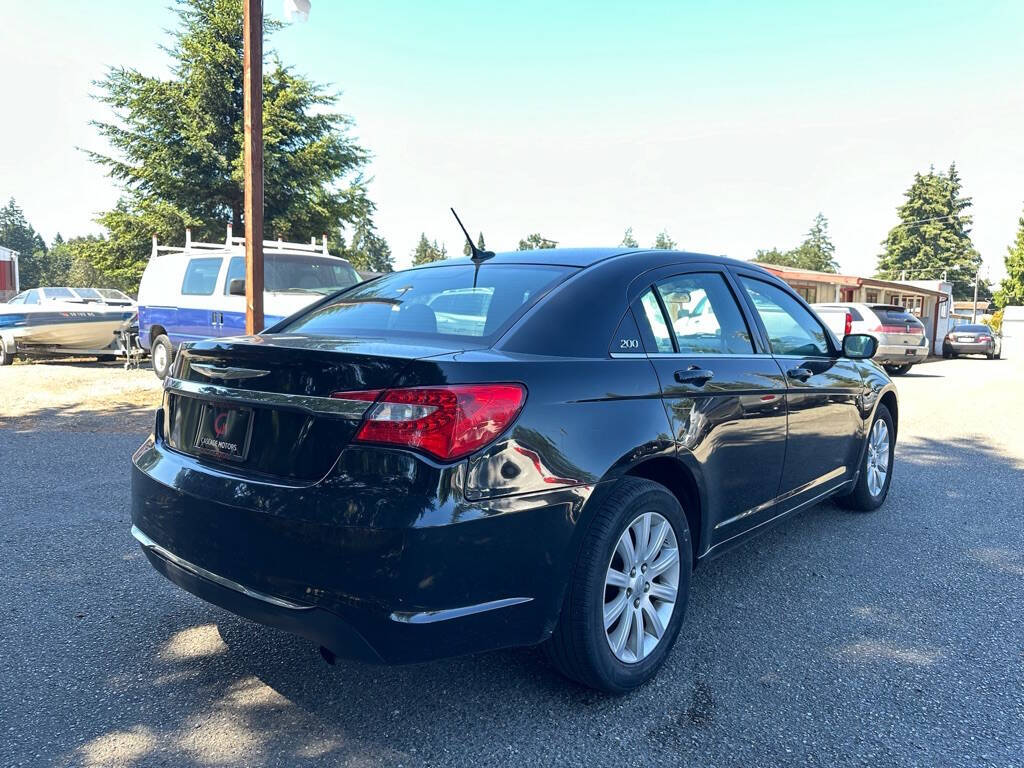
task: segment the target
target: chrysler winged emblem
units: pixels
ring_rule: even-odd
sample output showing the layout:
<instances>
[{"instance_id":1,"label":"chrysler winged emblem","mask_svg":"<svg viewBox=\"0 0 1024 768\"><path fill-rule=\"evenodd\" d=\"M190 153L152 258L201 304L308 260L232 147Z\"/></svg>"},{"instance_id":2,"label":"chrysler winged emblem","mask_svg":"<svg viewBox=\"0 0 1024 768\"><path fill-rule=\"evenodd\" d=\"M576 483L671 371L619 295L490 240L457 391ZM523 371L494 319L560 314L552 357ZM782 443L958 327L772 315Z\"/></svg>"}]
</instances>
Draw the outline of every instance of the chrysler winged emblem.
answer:
<instances>
[{"instance_id":1,"label":"chrysler winged emblem","mask_svg":"<svg viewBox=\"0 0 1024 768\"><path fill-rule=\"evenodd\" d=\"M269 374L269 371L265 370L226 366L221 367L210 364L191 363L191 369L209 378L223 380L229 379L234 380L240 380L261 377Z\"/></svg>"}]
</instances>

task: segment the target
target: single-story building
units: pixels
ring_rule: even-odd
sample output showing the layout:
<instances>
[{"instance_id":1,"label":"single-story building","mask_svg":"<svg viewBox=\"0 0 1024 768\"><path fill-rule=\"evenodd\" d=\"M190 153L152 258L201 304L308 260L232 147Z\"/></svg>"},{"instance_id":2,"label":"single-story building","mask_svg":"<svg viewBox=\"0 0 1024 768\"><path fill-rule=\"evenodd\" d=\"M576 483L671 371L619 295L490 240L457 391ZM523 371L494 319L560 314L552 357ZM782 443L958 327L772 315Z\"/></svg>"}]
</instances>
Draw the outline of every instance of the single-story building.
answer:
<instances>
[{"instance_id":1,"label":"single-story building","mask_svg":"<svg viewBox=\"0 0 1024 768\"><path fill-rule=\"evenodd\" d=\"M1010 305L1003 308L1002 336L1003 344L1002 357L1024 358L1024 306Z\"/></svg>"},{"instance_id":2,"label":"single-story building","mask_svg":"<svg viewBox=\"0 0 1024 768\"><path fill-rule=\"evenodd\" d=\"M932 354L942 354L942 341L952 325L952 284L944 281L894 281L848 275L844 275L759 263L761 267L771 272L787 283L809 303L845 303L886 304L905 307L924 324Z\"/></svg>"},{"instance_id":3,"label":"single-story building","mask_svg":"<svg viewBox=\"0 0 1024 768\"><path fill-rule=\"evenodd\" d=\"M0 301L7 301L19 292L18 252L0 245Z\"/></svg>"},{"instance_id":4,"label":"single-story building","mask_svg":"<svg viewBox=\"0 0 1024 768\"><path fill-rule=\"evenodd\" d=\"M975 312L979 318L983 315L990 314L996 310L989 300L979 300L976 302L969 300L967 301L956 301L953 303L954 311L957 315L963 315L974 316Z\"/></svg>"}]
</instances>

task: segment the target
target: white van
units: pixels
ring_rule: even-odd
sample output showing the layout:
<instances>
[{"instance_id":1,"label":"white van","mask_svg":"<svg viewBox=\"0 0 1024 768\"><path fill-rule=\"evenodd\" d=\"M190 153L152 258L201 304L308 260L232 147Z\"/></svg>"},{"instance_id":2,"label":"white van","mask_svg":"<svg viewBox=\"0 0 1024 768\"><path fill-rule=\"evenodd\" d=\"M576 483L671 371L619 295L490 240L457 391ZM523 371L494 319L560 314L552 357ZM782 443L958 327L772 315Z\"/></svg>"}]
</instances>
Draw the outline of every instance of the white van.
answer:
<instances>
[{"instance_id":1,"label":"white van","mask_svg":"<svg viewBox=\"0 0 1024 768\"><path fill-rule=\"evenodd\" d=\"M159 246L154 236L152 255L142 277L138 294L139 338L141 346L150 350L154 371L162 379L167 375L176 350L182 342L220 336L236 335L245 333L244 260L244 238L232 237L229 226L227 240L223 243L195 243L187 230L185 248ZM330 256L325 240L319 245L314 239L310 244L270 241L264 242L264 314L267 327L325 296L360 282L360 276L347 260Z\"/></svg>"}]
</instances>

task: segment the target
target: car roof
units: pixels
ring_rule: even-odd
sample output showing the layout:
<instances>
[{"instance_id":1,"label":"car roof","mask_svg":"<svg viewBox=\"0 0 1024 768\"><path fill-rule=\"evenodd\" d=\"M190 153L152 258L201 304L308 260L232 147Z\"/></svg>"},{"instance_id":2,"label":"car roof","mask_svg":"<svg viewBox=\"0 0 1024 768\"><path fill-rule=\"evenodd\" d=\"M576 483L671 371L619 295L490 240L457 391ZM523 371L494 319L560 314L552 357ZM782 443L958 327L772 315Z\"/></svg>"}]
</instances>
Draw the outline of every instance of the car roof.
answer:
<instances>
[{"instance_id":1,"label":"car roof","mask_svg":"<svg viewBox=\"0 0 1024 768\"><path fill-rule=\"evenodd\" d=\"M692 261L729 263L762 271L758 265L714 255L682 251L673 251L650 249L617 248L561 248L498 252L485 263L530 264L545 264L576 267L587 267L616 257L649 256L675 257L678 262ZM444 265L473 264L472 258L459 256L422 265L416 268Z\"/></svg>"}]
</instances>

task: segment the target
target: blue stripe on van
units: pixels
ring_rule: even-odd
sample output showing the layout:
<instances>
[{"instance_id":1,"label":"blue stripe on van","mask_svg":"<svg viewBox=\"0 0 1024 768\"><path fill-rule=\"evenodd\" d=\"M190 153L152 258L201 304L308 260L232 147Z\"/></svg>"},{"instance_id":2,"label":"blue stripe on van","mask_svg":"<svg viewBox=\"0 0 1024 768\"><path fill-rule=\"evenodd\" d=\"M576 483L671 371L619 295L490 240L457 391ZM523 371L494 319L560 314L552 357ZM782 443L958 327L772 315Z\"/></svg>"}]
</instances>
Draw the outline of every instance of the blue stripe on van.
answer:
<instances>
[{"instance_id":1,"label":"blue stripe on van","mask_svg":"<svg viewBox=\"0 0 1024 768\"><path fill-rule=\"evenodd\" d=\"M152 345L151 329L155 326L162 327L175 347L186 341L193 341L208 338L243 334L245 330L245 312L223 312L224 321L222 326L214 326L211 321L214 312L222 312L219 310L183 308L164 306L147 306L138 306L140 344L147 349ZM283 316L265 315L265 328L283 320Z\"/></svg>"}]
</instances>

